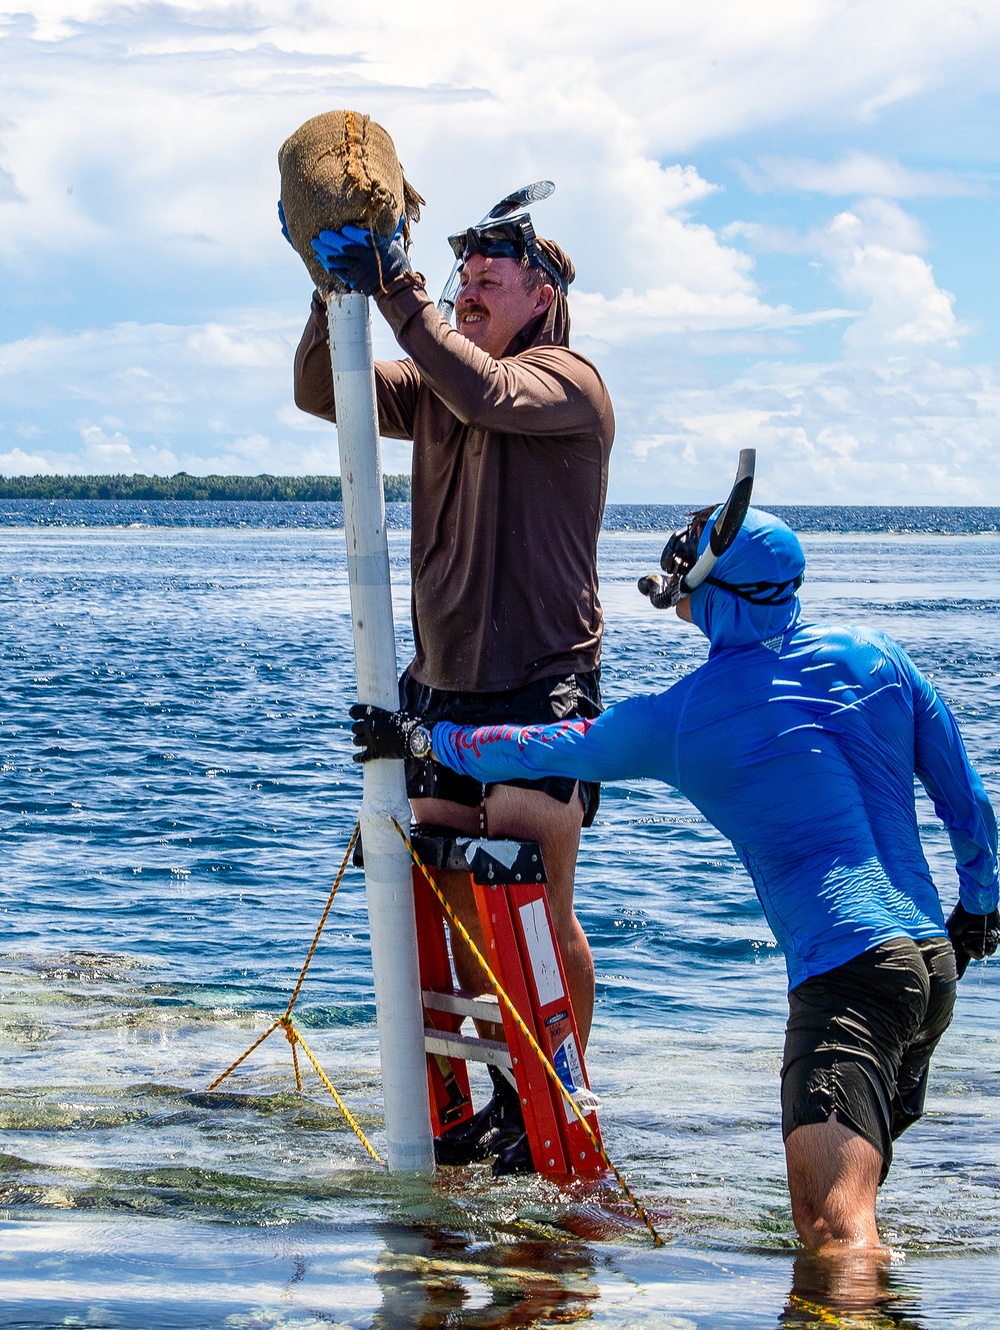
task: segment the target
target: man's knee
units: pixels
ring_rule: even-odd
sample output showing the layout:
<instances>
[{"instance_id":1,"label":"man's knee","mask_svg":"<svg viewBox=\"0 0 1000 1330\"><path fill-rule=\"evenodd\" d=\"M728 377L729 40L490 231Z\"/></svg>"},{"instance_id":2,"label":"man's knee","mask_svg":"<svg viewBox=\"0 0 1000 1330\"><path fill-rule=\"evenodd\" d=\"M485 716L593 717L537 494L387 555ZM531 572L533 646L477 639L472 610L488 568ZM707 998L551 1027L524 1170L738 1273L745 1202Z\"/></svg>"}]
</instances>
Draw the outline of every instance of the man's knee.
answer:
<instances>
[{"instance_id":1,"label":"man's knee","mask_svg":"<svg viewBox=\"0 0 1000 1330\"><path fill-rule=\"evenodd\" d=\"M820 1251L829 1246L867 1247L879 1245L875 1216L875 1204L883 1163L883 1157L868 1140L840 1122L832 1115L827 1121L800 1126L789 1135L785 1143L787 1173L794 1223L803 1243L811 1249Z\"/></svg>"}]
</instances>

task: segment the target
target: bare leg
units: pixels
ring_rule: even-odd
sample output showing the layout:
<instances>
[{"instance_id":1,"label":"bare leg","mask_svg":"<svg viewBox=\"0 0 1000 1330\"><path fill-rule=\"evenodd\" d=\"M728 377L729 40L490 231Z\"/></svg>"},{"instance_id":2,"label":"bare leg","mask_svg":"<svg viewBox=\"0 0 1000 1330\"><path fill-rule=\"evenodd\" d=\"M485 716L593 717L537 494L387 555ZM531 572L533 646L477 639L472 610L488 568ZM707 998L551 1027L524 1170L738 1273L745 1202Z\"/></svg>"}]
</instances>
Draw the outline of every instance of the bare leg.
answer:
<instances>
[{"instance_id":1,"label":"bare leg","mask_svg":"<svg viewBox=\"0 0 1000 1330\"><path fill-rule=\"evenodd\" d=\"M538 840L541 846L548 881L547 896L582 1044L586 1047L593 1015L595 984L593 961L589 945L573 910L574 878L583 814L582 804L576 795L565 805L543 792L502 785L493 789L486 802L489 836ZM450 826L474 835L479 834L479 810L438 799L413 799L412 804L415 821ZM482 936L471 887L465 874L440 874L441 890L480 948ZM474 992L484 992L488 987L483 972L460 938L455 938L452 949L459 983ZM482 1032L490 1038L489 1027Z\"/></svg>"},{"instance_id":2,"label":"bare leg","mask_svg":"<svg viewBox=\"0 0 1000 1330\"><path fill-rule=\"evenodd\" d=\"M843 1125L832 1114L826 1122L799 1126L790 1134L785 1144L788 1180L795 1226L804 1245L820 1257L856 1254L862 1248L884 1261L891 1252L882 1246L876 1224L875 1205L883 1157L867 1140Z\"/></svg>"}]
</instances>

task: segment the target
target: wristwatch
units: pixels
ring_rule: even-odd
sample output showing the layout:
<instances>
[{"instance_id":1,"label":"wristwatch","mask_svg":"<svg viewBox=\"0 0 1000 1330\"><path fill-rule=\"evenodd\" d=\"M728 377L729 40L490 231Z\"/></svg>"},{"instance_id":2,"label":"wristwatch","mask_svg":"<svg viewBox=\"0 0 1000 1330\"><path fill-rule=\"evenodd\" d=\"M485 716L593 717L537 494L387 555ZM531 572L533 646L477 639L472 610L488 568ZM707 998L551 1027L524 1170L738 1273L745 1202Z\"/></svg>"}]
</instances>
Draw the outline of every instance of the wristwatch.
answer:
<instances>
[{"instance_id":1,"label":"wristwatch","mask_svg":"<svg viewBox=\"0 0 1000 1330\"><path fill-rule=\"evenodd\" d=\"M430 730L422 725L416 725L410 732L408 738L408 745L411 756L416 759L423 760L432 756L432 738Z\"/></svg>"}]
</instances>

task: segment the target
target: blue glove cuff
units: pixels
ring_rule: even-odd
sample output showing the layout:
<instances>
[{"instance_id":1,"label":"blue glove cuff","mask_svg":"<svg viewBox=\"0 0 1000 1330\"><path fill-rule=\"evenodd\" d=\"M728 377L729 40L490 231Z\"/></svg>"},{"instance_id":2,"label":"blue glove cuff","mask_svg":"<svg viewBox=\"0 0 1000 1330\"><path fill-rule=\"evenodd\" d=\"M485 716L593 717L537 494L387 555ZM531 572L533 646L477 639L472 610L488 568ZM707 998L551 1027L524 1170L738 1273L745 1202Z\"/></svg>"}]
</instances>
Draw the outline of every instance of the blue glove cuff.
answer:
<instances>
[{"instance_id":1,"label":"blue glove cuff","mask_svg":"<svg viewBox=\"0 0 1000 1330\"><path fill-rule=\"evenodd\" d=\"M294 247L294 242L292 241L288 231L282 202L279 198L277 205L277 211L282 233L287 242Z\"/></svg>"}]
</instances>

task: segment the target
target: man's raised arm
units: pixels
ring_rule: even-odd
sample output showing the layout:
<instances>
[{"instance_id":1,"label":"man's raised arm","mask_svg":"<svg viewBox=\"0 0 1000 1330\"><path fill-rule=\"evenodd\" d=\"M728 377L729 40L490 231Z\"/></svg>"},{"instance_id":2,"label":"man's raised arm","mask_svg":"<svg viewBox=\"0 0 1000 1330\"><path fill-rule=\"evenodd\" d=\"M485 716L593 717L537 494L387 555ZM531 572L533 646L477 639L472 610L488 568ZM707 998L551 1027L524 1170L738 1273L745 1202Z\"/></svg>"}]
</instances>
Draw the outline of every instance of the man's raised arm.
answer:
<instances>
[{"instance_id":1,"label":"man's raised arm","mask_svg":"<svg viewBox=\"0 0 1000 1330\"><path fill-rule=\"evenodd\" d=\"M390 284L388 292L376 295L377 303L402 348L418 367L421 378L461 422L501 433L556 435L589 431L613 434L613 414L604 383L590 362L561 346L535 346L518 355L498 358L484 350L442 318L420 282L408 277Z\"/></svg>"},{"instance_id":2,"label":"man's raised arm","mask_svg":"<svg viewBox=\"0 0 1000 1330\"><path fill-rule=\"evenodd\" d=\"M329 342L329 329L326 303L318 292L314 292L309 317L295 354L294 369L294 401L300 410L336 423L336 415ZM384 437L411 439L419 376L413 362L402 360L375 362L376 392L379 416L379 431Z\"/></svg>"}]
</instances>

